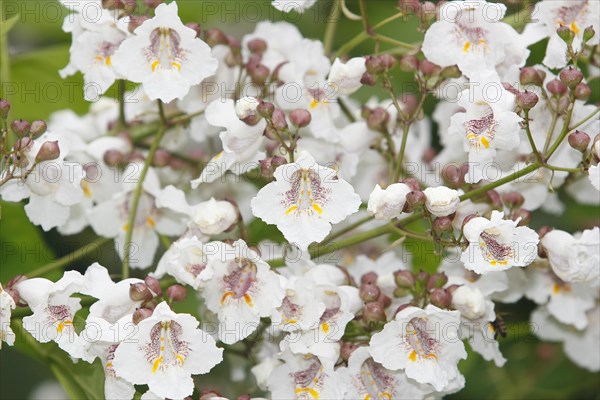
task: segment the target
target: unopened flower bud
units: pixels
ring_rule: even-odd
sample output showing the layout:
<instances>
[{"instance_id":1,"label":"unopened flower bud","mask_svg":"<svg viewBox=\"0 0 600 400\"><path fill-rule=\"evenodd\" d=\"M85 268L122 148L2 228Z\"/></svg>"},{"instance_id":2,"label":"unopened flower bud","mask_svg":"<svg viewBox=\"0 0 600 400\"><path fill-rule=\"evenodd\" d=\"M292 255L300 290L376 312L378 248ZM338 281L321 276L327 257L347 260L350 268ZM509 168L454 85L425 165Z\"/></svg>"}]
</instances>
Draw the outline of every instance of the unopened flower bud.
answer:
<instances>
[{"instance_id":1,"label":"unopened flower bud","mask_svg":"<svg viewBox=\"0 0 600 400\"><path fill-rule=\"evenodd\" d=\"M461 167L457 165L453 164L449 164L444 166L442 170L442 176L448 185L450 187L454 189L460 188L460 187L464 186L465 182L464 178L465 174L462 171Z\"/></svg>"},{"instance_id":2,"label":"unopened flower bud","mask_svg":"<svg viewBox=\"0 0 600 400\"><path fill-rule=\"evenodd\" d=\"M415 281L421 285L423 287L425 287L430 278L430 274L427 272L422 270L416 274L415 277Z\"/></svg>"},{"instance_id":3,"label":"unopened flower bud","mask_svg":"<svg viewBox=\"0 0 600 400\"><path fill-rule=\"evenodd\" d=\"M31 126L29 122L25 120L21 119L18 119L11 122L11 128L14 134L19 138L23 137L29 134Z\"/></svg>"},{"instance_id":4,"label":"unopened flower bud","mask_svg":"<svg viewBox=\"0 0 600 400\"><path fill-rule=\"evenodd\" d=\"M229 43L228 39L224 32L217 28L212 28L205 31L204 38L205 42L210 46L213 47L217 45L228 45Z\"/></svg>"},{"instance_id":5,"label":"unopened flower bud","mask_svg":"<svg viewBox=\"0 0 600 400\"><path fill-rule=\"evenodd\" d=\"M146 301L152 299L153 295L146 284L141 282L139 282L130 284L129 297L134 301Z\"/></svg>"},{"instance_id":6,"label":"unopened flower bud","mask_svg":"<svg viewBox=\"0 0 600 400\"><path fill-rule=\"evenodd\" d=\"M380 289L377 285L373 284L362 284L359 289L359 297L365 302L369 302L376 301L379 297L381 293Z\"/></svg>"},{"instance_id":7,"label":"unopened flower bud","mask_svg":"<svg viewBox=\"0 0 600 400\"><path fill-rule=\"evenodd\" d=\"M147 20L149 19L149 17L144 15L132 15L130 16L129 17L128 30L131 34L132 33Z\"/></svg>"},{"instance_id":8,"label":"unopened flower bud","mask_svg":"<svg viewBox=\"0 0 600 400\"><path fill-rule=\"evenodd\" d=\"M365 304L363 311L363 319L367 322L382 322L386 321L385 311L382 304L376 301Z\"/></svg>"},{"instance_id":9,"label":"unopened flower bud","mask_svg":"<svg viewBox=\"0 0 600 400\"><path fill-rule=\"evenodd\" d=\"M451 66L443 68L440 74L441 77L447 79L460 78L462 75L462 73L456 64Z\"/></svg>"},{"instance_id":10,"label":"unopened flower bud","mask_svg":"<svg viewBox=\"0 0 600 400\"><path fill-rule=\"evenodd\" d=\"M256 65L249 65L247 69L249 75L253 82L260 86L262 86L267 80L270 74L270 69L263 64L258 64Z\"/></svg>"},{"instance_id":11,"label":"unopened flower bud","mask_svg":"<svg viewBox=\"0 0 600 400\"><path fill-rule=\"evenodd\" d=\"M407 270L398 270L393 273L395 282L398 288L402 288L409 289L413 287L415 283L415 279L413 273Z\"/></svg>"},{"instance_id":12,"label":"unopened flower bud","mask_svg":"<svg viewBox=\"0 0 600 400\"><path fill-rule=\"evenodd\" d=\"M447 290L441 288L437 288L429 295L430 303L442 309L447 309L450 305L452 300L452 296L448 292Z\"/></svg>"},{"instance_id":13,"label":"unopened flower bud","mask_svg":"<svg viewBox=\"0 0 600 400\"><path fill-rule=\"evenodd\" d=\"M365 62L365 66L368 73L375 75L382 73L385 69L384 64L383 66L382 61L379 57L373 56L367 56Z\"/></svg>"},{"instance_id":14,"label":"unopened flower bud","mask_svg":"<svg viewBox=\"0 0 600 400\"><path fill-rule=\"evenodd\" d=\"M592 39L595 35L596 33L593 27L593 26L590 25L584 29L583 36L583 42L585 43Z\"/></svg>"},{"instance_id":15,"label":"unopened flower bud","mask_svg":"<svg viewBox=\"0 0 600 400\"><path fill-rule=\"evenodd\" d=\"M249 96L245 96L236 101L235 106L235 111L238 118L243 121L249 125L255 125L259 120L257 113L259 102L256 98Z\"/></svg>"},{"instance_id":16,"label":"unopened flower bud","mask_svg":"<svg viewBox=\"0 0 600 400\"><path fill-rule=\"evenodd\" d=\"M11 107L11 103L8 101L4 99L0 99L0 117L3 119L7 119Z\"/></svg>"},{"instance_id":17,"label":"unopened flower bud","mask_svg":"<svg viewBox=\"0 0 600 400\"><path fill-rule=\"evenodd\" d=\"M351 355L358 347L359 346L351 342L347 342L343 341L341 342L340 351L340 356L344 361L348 361Z\"/></svg>"},{"instance_id":18,"label":"unopened flower bud","mask_svg":"<svg viewBox=\"0 0 600 400\"><path fill-rule=\"evenodd\" d=\"M360 83L367 86L375 86L377 82L377 77L371 73L367 72L365 72L361 78Z\"/></svg>"},{"instance_id":19,"label":"unopened flower bud","mask_svg":"<svg viewBox=\"0 0 600 400\"><path fill-rule=\"evenodd\" d=\"M295 109L289 114L290 121L295 127L302 128L308 126L310 123L312 118L310 112L304 109Z\"/></svg>"},{"instance_id":20,"label":"unopened flower bud","mask_svg":"<svg viewBox=\"0 0 600 400\"><path fill-rule=\"evenodd\" d=\"M377 282L378 276L376 272L372 271L361 276L361 284L376 284Z\"/></svg>"},{"instance_id":21,"label":"unopened flower bud","mask_svg":"<svg viewBox=\"0 0 600 400\"><path fill-rule=\"evenodd\" d=\"M389 114L385 109L381 107L377 107L371 112L367 118L367 126L372 130L381 132L387 128L387 124L390 118Z\"/></svg>"},{"instance_id":22,"label":"unopened flower bud","mask_svg":"<svg viewBox=\"0 0 600 400\"><path fill-rule=\"evenodd\" d=\"M169 298L171 302L179 302L185 300L187 296L187 291L185 287L181 285L177 284L176 284L167 288L166 293L168 300Z\"/></svg>"},{"instance_id":23,"label":"unopened flower bud","mask_svg":"<svg viewBox=\"0 0 600 400\"><path fill-rule=\"evenodd\" d=\"M419 63L419 70L427 77L436 75L440 73L441 71L441 67L427 60L424 60Z\"/></svg>"},{"instance_id":24,"label":"unopened flower bud","mask_svg":"<svg viewBox=\"0 0 600 400\"><path fill-rule=\"evenodd\" d=\"M142 321L152 316L153 312L154 311L148 308L139 308L134 311L132 318L132 322L136 325L137 325Z\"/></svg>"},{"instance_id":25,"label":"unopened flower bud","mask_svg":"<svg viewBox=\"0 0 600 400\"><path fill-rule=\"evenodd\" d=\"M433 230L438 236L445 232L451 232L453 228L452 224L452 220L451 218L447 216L442 216L444 217L438 217L433 220L432 228Z\"/></svg>"},{"instance_id":26,"label":"unopened flower bud","mask_svg":"<svg viewBox=\"0 0 600 400\"><path fill-rule=\"evenodd\" d=\"M528 226L532 219L532 212L528 210L521 208L514 210L511 214L511 218L514 222L518 220L518 226Z\"/></svg>"},{"instance_id":27,"label":"unopened flower bud","mask_svg":"<svg viewBox=\"0 0 600 400\"><path fill-rule=\"evenodd\" d=\"M416 71L419 67L419 62L416 56L412 55L405 55L400 58L399 65L400 69L405 72L412 72Z\"/></svg>"},{"instance_id":28,"label":"unopened flower bud","mask_svg":"<svg viewBox=\"0 0 600 400\"><path fill-rule=\"evenodd\" d=\"M407 303L399 306L396 310L394 314L394 316L405 309L409 307L412 307L413 305L409 303Z\"/></svg>"},{"instance_id":29,"label":"unopened flower bud","mask_svg":"<svg viewBox=\"0 0 600 400\"><path fill-rule=\"evenodd\" d=\"M431 276L427 284L427 290L432 291L430 290L441 288L448 282L448 278L445 273L441 272L443 273L436 273L432 275Z\"/></svg>"},{"instance_id":30,"label":"unopened flower bud","mask_svg":"<svg viewBox=\"0 0 600 400\"><path fill-rule=\"evenodd\" d=\"M505 90L516 96L519 92L515 87L510 84L506 82L501 82L502 85Z\"/></svg>"},{"instance_id":31,"label":"unopened flower bud","mask_svg":"<svg viewBox=\"0 0 600 400\"><path fill-rule=\"evenodd\" d=\"M59 146L58 141L48 141L43 143L38 152L36 156L36 162L41 162L46 161L53 160L57 159L60 155L60 150Z\"/></svg>"},{"instance_id":32,"label":"unopened flower bud","mask_svg":"<svg viewBox=\"0 0 600 400\"><path fill-rule=\"evenodd\" d=\"M419 190L414 190L416 191L409 192L406 197L406 201L409 206L413 209L415 209L424 205L426 201L426 196L423 192Z\"/></svg>"},{"instance_id":33,"label":"unopened flower bud","mask_svg":"<svg viewBox=\"0 0 600 400\"><path fill-rule=\"evenodd\" d=\"M515 191L509 191L511 192L506 192L501 195L502 201L507 207L512 208L517 208L523 205L523 204L525 200L524 196L520 193Z\"/></svg>"},{"instance_id":34,"label":"unopened flower bud","mask_svg":"<svg viewBox=\"0 0 600 400\"><path fill-rule=\"evenodd\" d=\"M587 149L591 140L590 136L586 133L578 130L568 135L568 142L571 147L581 152L585 152Z\"/></svg>"},{"instance_id":35,"label":"unopened flower bud","mask_svg":"<svg viewBox=\"0 0 600 400\"><path fill-rule=\"evenodd\" d=\"M570 66L562 70L559 75L561 81L563 82L572 90L583 81L583 73L579 70Z\"/></svg>"},{"instance_id":36,"label":"unopened flower bud","mask_svg":"<svg viewBox=\"0 0 600 400\"><path fill-rule=\"evenodd\" d=\"M256 38L257 39L250 40L247 45L247 46L251 53L261 54L265 52L267 48L267 44L264 40Z\"/></svg>"},{"instance_id":37,"label":"unopened flower bud","mask_svg":"<svg viewBox=\"0 0 600 400\"><path fill-rule=\"evenodd\" d=\"M119 150L112 149L107 151L106 151L103 157L104 162L109 166L116 166L122 163L123 163L125 157L124 156Z\"/></svg>"},{"instance_id":38,"label":"unopened flower bud","mask_svg":"<svg viewBox=\"0 0 600 400\"><path fill-rule=\"evenodd\" d=\"M15 303L16 304L20 304L21 300L21 298L19 292L14 288L6 288L2 290L4 291L12 298Z\"/></svg>"},{"instance_id":39,"label":"unopened flower bud","mask_svg":"<svg viewBox=\"0 0 600 400\"><path fill-rule=\"evenodd\" d=\"M384 68L384 69L388 70L392 69L395 64L396 64L396 60L392 55L388 54L383 54L379 56L379 57L381 64Z\"/></svg>"},{"instance_id":40,"label":"unopened flower bud","mask_svg":"<svg viewBox=\"0 0 600 400\"><path fill-rule=\"evenodd\" d=\"M393 295L396 298L402 298L407 296L411 294L411 290L407 288L399 288L399 287L395 289L394 288Z\"/></svg>"},{"instance_id":41,"label":"unopened flower bud","mask_svg":"<svg viewBox=\"0 0 600 400\"><path fill-rule=\"evenodd\" d=\"M554 230L554 228L550 226L541 226L543 227L539 228L537 232L540 239L542 239L545 235L553 230Z\"/></svg>"},{"instance_id":42,"label":"unopened flower bud","mask_svg":"<svg viewBox=\"0 0 600 400\"><path fill-rule=\"evenodd\" d=\"M256 109L259 114L263 117L268 118L272 116L275 109L275 107L272 103L268 102L260 102L257 107Z\"/></svg>"},{"instance_id":43,"label":"unopened flower bud","mask_svg":"<svg viewBox=\"0 0 600 400\"><path fill-rule=\"evenodd\" d=\"M591 97L592 91L589 85L583 82L576 86L575 91L575 98L578 100L586 101Z\"/></svg>"},{"instance_id":44,"label":"unopened flower bud","mask_svg":"<svg viewBox=\"0 0 600 400\"><path fill-rule=\"evenodd\" d=\"M147 286L152 292L155 296L159 296L162 295L162 290L160 286L160 283L155 277L151 276L146 276L144 280L144 282Z\"/></svg>"},{"instance_id":45,"label":"unopened flower bud","mask_svg":"<svg viewBox=\"0 0 600 400\"><path fill-rule=\"evenodd\" d=\"M20 151L27 150L29 146L33 145L33 141L28 137L24 137L16 141L13 147L16 151Z\"/></svg>"},{"instance_id":46,"label":"unopened flower bud","mask_svg":"<svg viewBox=\"0 0 600 400\"><path fill-rule=\"evenodd\" d=\"M547 90L552 94L561 96L566 93L568 88L567 85L560 80L556 79L549 81L546 86Z\"/></svg>"},{"instance_id":47,"label":"unopened flower bud","mask_svg":"<svg viewBox=\"0 0 600 400\"><path fill-rule=\"evenodd\" d=\"M525 110L529 110L534 107L535 107L539 100L538 96L533 92L526 90L523 92L518 92L516 95L516 102L518 106Z\"/></svg>"},{"instance_id":48,"label":"unopened flower bud","mask_svg":"<svg viewBox=\"0 0 600 400\"><path fill-rule=\"evenodd\" d=\"M475 320L482 318L486 312L486 305L485 298L481 291L477 288L473 288L468 286L460 286L452 293L451 303L453 307L460 312L462 316L468 319Z\"/></svg>"},{"instance_id":49,"label":"unopened flower bud","mask_svg":"<svg viewBox=\"0 0 600 400\"><path fill-rule=\"evenodd\" d=\"M498 209L502 207L502 202L500 194L495 190L490 190L485 193L485 194L487 201L493 208Z\"/></svg>"},{"instance_id":50,"label":"unopened flower bud","mask_svg":"<svg viewBox=\"0 0 600 400\"><path fill-rule=\"evenodd\" d=\"M384 308L386 308L390 306L392 302L391 298L382 292L377 300L377 301L382 304Z\"/></svg>"},{"instance_id":51,"label":"unopened flower bud","mask_svg":"<svg viewBox=\"0 0 600 400\"><path fill-rule=\"evenodd\" d=\"M570 44L572 43L575 36L575 34L569 27L562 25L556 31L558 35L565 43Z\"/></svg>"},{"instance_id":52,"label":"unopened flower bud","mask_svg":"<svg viewBox=\"0 0 600 400\"><path fill-rule=\"evenodd\" d=\"M169 165L171 159L171 155L167 150L163 149L157 149L152 160L152 165L156 167L164 167L168 165Z\"/></svg>"},{"instance_id":53,"label":"unopened flower bud","mask_svg":"<svg viewBox=\"0 0 600 400\"><path fill-rule=\"evenodd\" d=\"M39 138L42 135L47 131L47 125L45 121L41 120L36 120L31 123L30 132L32 134L32 138L35 139Z\"/></svg>"},{"instance_id":54,"label":"unopened flower bud","mask_svg":"<svg viewBox=\"0 0 600 400\"><path fill-rule=\"evenodd\" d=\"M544 71L536 69L532 67L525 67L520 69L520 83L524 85L529 85L529 84L541 87L543 84L546 74Z\"/></svg>"},{"instance_id":55,"label":"unopened flower bud","mask_svg":"<svg viewBox=\"0 0 600 400\"><path fill-rule=\"evenodd\" d=\"M287 128L288 126L286 119L285 114L282 110L276 108L273 112L272 116L273 126L278 130L282 130Z\"/></svg>"}]
</instances>

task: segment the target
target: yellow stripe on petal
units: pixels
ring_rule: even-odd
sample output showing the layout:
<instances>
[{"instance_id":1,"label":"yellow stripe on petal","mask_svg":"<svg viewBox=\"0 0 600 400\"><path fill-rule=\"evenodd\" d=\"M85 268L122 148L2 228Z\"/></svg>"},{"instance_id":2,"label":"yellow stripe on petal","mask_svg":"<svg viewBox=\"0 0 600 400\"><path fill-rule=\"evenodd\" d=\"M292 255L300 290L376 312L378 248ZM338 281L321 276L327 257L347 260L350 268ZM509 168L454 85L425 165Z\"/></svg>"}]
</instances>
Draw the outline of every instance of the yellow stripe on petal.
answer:
<instances>
[{"instance_id":1,"label":"yellow stripe on petal","mask_svg":"<svg viewBox=\"0 0 600 400\"><path fill-rule=\"evenodd\" d=\"M225 293L224 293L221 299L221 304L225 304L224 303L228 297L233 296L234 294L234 292L229 291Z\"/></svg>"},{"instance_id":2,"label":"yellow stripe on petal","mask_svg":"<svg viewBox=\"0 0 600 400\"><path fill-rule=\"evenodd\" d=\"M156 226L156 223L153 217L149 216L146 219L149 226L153 228Z\"/></svg>"},{"instance_id":3,"label":"yellow stripe on petal","mask_svg":"<svg viewBox=\"0 0 600 400\"><path fill-rule=\"evenodd\" d=\"M576 21L572 21L570 25L570 29L577 35L579 34L580 30L576 23Z\"/></svg>"},{"instance_id":4,"label":"yellow stripe on petal","mask_svg":"<svg viewBox=\"0 0 600 400\"><path fill-rule=\"evenodd\" d=\"M155 60L151 65L152 71L154 72L160 64L159 60Z\"/></svg>"},{"instance_id":5,"label":"yellow stripe on petal","mask_svg":"<svg viewBox=\"0 0 600 400\"><path fill-rule=\"evenodd\" d=\"M312 207L316 212L317 210L317 212L320 216L323 212L322 208L318 205L318 204L314 203L313 202Z\"/></svg>"},{"instance_id":6,"label":"yellow stripe on petal","mask_svg":"<svg viewBox=\"0 0 600 400\"><path fill-rule=\"evenodd\" d=\"M252 299L248 294L244 294L243 296L246 303L251 307L253 307L254 306L252 300Z\"/></svg>"},{"instance_id":7,"label":"yellow stripe on petal","mask_svg":"<svg viewBox=\"0 0 600 400\"><path fill-rule=\"evenodd\" d=\"M410 354L409 356L409 360L414 362L414 360L415 362L417 358L417 354L416 351L413 350Z\"/></svg>"},{"instance_id":8,"label":"yellow stripe on petal","mask_svg":"<svg viewBox=\"0 0 600 400\"><path fill-rule=\"evenodd\" d=\"M471 44L468 40L466 43L465 41L463 48L463 52L466 53L468 52L471 46Z\"/></svg>"},{"instance_id":9,"label":"yellow stripe on petal","mask_svg":"<svg viewBox=\"0 0 600 400\"><path fill-rule=\"evenodd\" d=\"M162 362L163 359L162 356L161 356L154 361L151 372L154 373L158 370L159 367Z\"/></svg>"},{"instance_id":10,"label":"yellow stripe on petal","mask_svg":"<svg viewBox=\"0 0 600 400\"><path fill-rule=\"evenodd\" d=\"M489 148L490 144L487 138L483 137L482 136L481 141L482 145L486 148Z\"/></svg>"},{"instance_id":11,"label":"yellow stripe on petal","mask_svg":"<svg viewBox=\"0 0 600 400\"><path fill-rule=\"evenodd\" d=\"M181 71L181 67L180 63L174 61L171 63L172 67L178 68L176 69L179 71Z\"/></svg>"},{"instance_id":12,"label":"yellow stripe on petal","mask_svg":"<svg viewBox=\"0 0 600 400\"><path fill-rule=\"evenodd\" d=\"M297 207L299 206L295 205L290 207L285 211L285 215L288 215L299 208Z\"/></svg>"},{"instance_id":13,"label":"yellow stripe on petal","mask_svg":"<svg viewBox=\"0 0 600 400\"><path fill-rule=\"evenodd\" d=\"M105 59L105 65L110 66L112 63L110 55L109 57L108 55Z\"/></svg>"},{"instance_id":14,"label":"yellow stripe on petal","mask_svg":"<svg viewBox=\"0 0 600 400\"><path fill-rule=\"evenodd\" d=\"M310 104L310 106L309 106L311 110L313 110L318 106L319 102L315 99L313 99Z\"/></svg>"}]
</instances>

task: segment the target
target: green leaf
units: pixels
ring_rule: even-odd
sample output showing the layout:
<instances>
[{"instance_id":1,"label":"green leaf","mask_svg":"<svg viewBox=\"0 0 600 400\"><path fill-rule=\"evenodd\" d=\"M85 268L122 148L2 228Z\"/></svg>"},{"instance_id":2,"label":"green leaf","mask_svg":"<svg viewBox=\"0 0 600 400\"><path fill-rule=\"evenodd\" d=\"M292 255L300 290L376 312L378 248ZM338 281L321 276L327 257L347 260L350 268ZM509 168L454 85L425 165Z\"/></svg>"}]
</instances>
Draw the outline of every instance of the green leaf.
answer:
<instances>
[{"instance_id":1,"label":"green leaf","mask_svg":"<svg viewBox=\"0 0 600 400\"><path fill-rule=\"evenodd\" d=\"M0 27L0 36L7 34L14 26L19 19L20 15L16 14L14 15L8 19L1 22Z\"/></svg>"}]
</instances>

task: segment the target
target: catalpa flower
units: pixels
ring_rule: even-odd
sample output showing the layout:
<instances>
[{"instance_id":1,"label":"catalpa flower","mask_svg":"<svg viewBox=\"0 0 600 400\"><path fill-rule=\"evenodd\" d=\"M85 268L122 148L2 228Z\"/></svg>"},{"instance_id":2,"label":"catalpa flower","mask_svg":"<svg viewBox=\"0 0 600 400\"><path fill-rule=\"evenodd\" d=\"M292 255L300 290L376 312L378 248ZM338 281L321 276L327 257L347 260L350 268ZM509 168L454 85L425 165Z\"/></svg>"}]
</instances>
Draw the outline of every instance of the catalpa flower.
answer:
<instances>
[{"instance_id":1,"label":"catalpa flower","mask_svg":"<svg viewBox=\"0 0 600 400\"><path fill-rule=\"evenodd\" d=\"M194 389L194 383L191 375L208 373L213 367L222 361L222 349L217 348L213 338L198 328L199 322L192 316L188 314L176 314L171 310L166 302L161 302L154 310L152 316L141 321L137 326L137 330L129 339L122 342L117 348L114 354L113 364L116 375L134 384L146 384L152 392L161 397L172 398L183 398L192 394Z\"/></svg>"},{"instance_id":2,"label":"catalpa flower","mask_svg":"<svg viewBox=\"0 0 600 400\"><path fill-rule=\"evenodd\" d=\"M83 277L78 271L67 271L59 281L55 282L42 278L36 278L28 279L19 283L15 286L20 296L29 306L34 314L23 318L23 326L36 340L42 343L53 341L73 358L80 358L90 362L90 356L85 352L83 339L76 333L73 323L75 313L81 309L80 299L71 297L72 294L81 290L83 283Z\"/></svg>"},{"instance_id":3,"label":"catalpa flower","mask_svg":"<svg viewBox=\"0 0 600 400\"><path fill-rule=\"evenodd\" d=\"M361 201L349 183L337 177L336 171L326 167L316 164L312 156L306 152L302 152L295 163L286 164L277 168L274 173L275 180L261 189L251 203L253 214L269 224L275 224L289 242L294 243L302 250L306 250L309 244L315 241L319 242L324 239L331 230L331 225L340 222L348 216L358 211Z\"/></svg>"},{"instance_id":4,"label":"catalpa flower","mask_svg":"<svg viewBox=\"0 0 600 400\"><path fill-rule=\"evenodd\" d=\"M212 278L213 272L211 268L207 268L208 264L208 255L206 251L206 245L195 236L189 237L184 236L172 244L164 254L159 262L154 275L159 279L166 274L173 276L179 282L183 284L187 284L197 290L204 286L205 282Z\"/></svg>"},{"instance_id":5,"label":"catalpa flower","mask_svg":"<svg viewBox=\"0 0 600 400\"><path fill-rule=\"evenodd\" d=\"M11 309L15 309L16 305L12 297L7 292L3 290L0 284L0 350L2 346L2 342L6 342L11 347L14 343L15 339L15 335L10 327L11 315Z\"/></svg>"},{"instance_id":6,"label":"catalpa flower","mask_svg":"<svg viewBox=\"0 0 600 400\"><path fill-rule=\"evenodd\" d=\"M513 110L515 103L515 96L504 89L498 79L490 74L478 75L476 79L472 79L470 89L463 91L458 103L467 112L455 114L452 118L448 134L459 135L464 138L464 150L469 153L469 172L465 180L469 183L476 183L483 179L492 180L485 173L487 168L493 161L496 155L496 150L513 150L519 145L520 141L519 135L521 118Z\"/></svg>"},{"instance_id":7,"label":"catalpa flower","mask_svg":"<svg viewBox=\"0 0 600 400\"><path fill-rule=\"evenodd\" d=\"M160 4L155 10L155 17L144 22L134 31L134 36L129 38L122 42L118 50L113 55L112 60L115 70L131 81L142 83L146 93L151 100L159 99L166 103L176 98L181 100L189 91L191 86L197 85L216 71L219 62L212 57L210 47L204 42L196 37L196 32L183 24L178 16L178 8L176 2Z\"/></svg>"},{"instance_id":8,"label":"catalpa flower","mask_svg":"<svg viewBox=\"0 0 600 400\"><path fill-rule=\"evenodd\" d=\"M523 267L528 265L536 259L537 255L538 234L530 228L518 225L519 220L503 220L504 212L492 211L491 219L477 217L469 220L463 229L465 238L469 241L469 245L462 254L461 259L466 268L480 274L484 274L488 272L506 270L514 266Z\"/></svg>"},{"instance_id":9,"label":"catalpa flower","mask_svg":"<svg viewBox=\"0 0 600 400\"><path fill-rule=\"evenodd\" d=\"M421 384L407 377L403 371L393 371L385 368L380 364L374 361L370 354L369 347L363 346L356 349L349 358L347 368L342 367L336 370L337 376L346 383L344 399L389 399L423 399L427 395L431 394L436 391L431 385Z\"/></svg>"},{"instance_id":10,"label":"catalpa flower","mask_svg":"<svg viewBox=\"0 0 600 400\"><path fill-rule=\"evenodd\" d=\"M406 195L412 191L406 184L400 183L396 183L389 185L386 189L382 189L380 185L376 185L373 191L370 195L368 203L368 210L369 214L374 215L374 218L380 220L391 220L400 216L406 202Z\"/></svg>"},{"instance_id":11,"label":"catalpa flower","mask_svg":"<svg viewBox=\"0 0 600 400\"><path fill-rule=\"evenodd\" d=\"M439 10L439 18L426 32L422 47L423 52L428 60L443 67L457 65L466 76L471 77L474 73L493 70L501 64L508 61L512 65L523 65L529 53L524 44L520 42L518 33L509 25L500 21L506 13L506 6L500 3L487 3L481 0L453 1L445 3Z\"/></svg>"},{"instance_id":12,"label":"catalpa flower","mask_svg":"<svg viewBox=\"0 0 600 400\"><path fill-rule=\"evenodd\" d=\"M445 311L429 304L424 310L416 307L408 307L398 313L394 321L387 323L382 331L372 336L370 342L370 353L374 360L386 368L392 370L404 370L408 378L413 379L420 383L432 384L437 391L445 390L460 374L457 367L458 361L467 357L464 345L458 336L460 321L458 311Z\"/></svg>"},{"instance_id":13,"label":"catalpa flower","mask_svg":"<svg viewBox=\"0 0 600 400\"><path fill-rule=\"evenodd\" d=\"M306 9L310 8L317 0L273 0L272 3L273 7L280 11L288 13L294 11L301 13Z\"/></svg>"},{"instance_id":14,"label":"catalpa flower","mask_svg":"<svg viewBox=\"0 0 600 400\"><path fill-rule=\"evenodd\" d=\"M207 283L204 292L207 308L211 311L218 314L220 324L219 331L219 339L228 345L243 339L259 327L260 318L270 316L276 308L280 306L285 295L279 276L270 270L270 266L259 257L257 253L250 249L244 241L240 239L231 246L222 242L213 242L206 250L210 255L209 266L214 272L213 278Z\"/></svg>"},{"instance_id":15,"label":"catalpa flower","mask_svg":"<svg viewBox=\"0 0 600 400\"><path fill-rule=\"evenodd\" d=\"M600 229L597 227L583 231L579 237L575 237L567 232L559 230L551 230L540 240L548 255L548 259L554 273L565 282L576 283L581 282L598 286L600 277Z\"/></svg>"}]
</instances>

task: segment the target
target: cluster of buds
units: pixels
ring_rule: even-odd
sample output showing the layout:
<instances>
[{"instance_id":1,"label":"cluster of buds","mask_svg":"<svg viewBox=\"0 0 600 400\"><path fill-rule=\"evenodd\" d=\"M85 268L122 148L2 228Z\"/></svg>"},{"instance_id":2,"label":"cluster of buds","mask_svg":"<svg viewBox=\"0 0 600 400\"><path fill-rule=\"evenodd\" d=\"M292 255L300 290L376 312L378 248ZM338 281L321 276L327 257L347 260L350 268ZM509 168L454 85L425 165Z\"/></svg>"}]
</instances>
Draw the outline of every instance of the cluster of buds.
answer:
<instances>
[{"instance_id":1,"label":"cluster of buds","mask_svg":"<svg viewBox=\"0 0 600 400\"><path fill-rule=\"evenodd\" d=\"M401 71L415 73L416 80L429 90L435 89L437 87L447 79L458 78L463 75L462 74L458 67L454 65L442 68L426 59L420 60L414 55L405 55L400 60L399 64Z\"/></svg>"},{"instance_id":2,"label":"cluster of buds","mask_svg":"<svg viewBox=\"0 0 600 400\"><path fill-rule=\"evenodd\" d=\"M424 271L416 273L408 270L399 270L394 273L395 282L397 287L394 292L394 296L400 298L412 295L412 299L410 303L400 306L397 312L409 306L425 307L428 304L432 304L440 308L445 309L449 308L451 303L452 298L450 288L444 288L448 280L447 276L443 273L438 273L430 274Z\"/></svg>"},{"instance_id":3,"label":"cluster of buds","mask_svg":"<svg viewBox=\"0 0 600 400\"><path fill-rule=\"evenodd\" d=\"M141 301L140 307L134 312L132 319L136 325L143 320L151 316L155 307L162 302L164 298L160 283L157 279L151 276L147 276L144 281L130 284L129 296L134 301ZM175 284L168 287L165 294L166 300L170 303L180 302L185 300L187 296L187 291L185 287L179 284Z\"/></svg>"},{"instance_id":4,"label":"cluster of buds","mask_svg":"<svg viewBox=\"0 0 600 400\"><path fill-rule=\"evenodd\" d=\"M391 305L391 299L383 293L377 284L378 275L374 272L370 272L362 275L359 290L359 296L364 303L364 306L362 316L362 320L366 325L367 330L371 330L379 325L379 323L384 323L386 319L385 309Z\"/></svg>"},{"instance_id":5,"label":"cluster of buds","mask_svg":"<svg viewBox=\"0 0 600 400\"><path fill-rule=\"evenodd\" d=\"M397 61L392 55L386 54L381 54L383 55L367 56L365 59L365 63L366 71L363 75L361 79L361 83L365 85L371 86L375 86L379 78L393 69L397 62Z\"/></svg>"}]
</instances>

